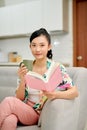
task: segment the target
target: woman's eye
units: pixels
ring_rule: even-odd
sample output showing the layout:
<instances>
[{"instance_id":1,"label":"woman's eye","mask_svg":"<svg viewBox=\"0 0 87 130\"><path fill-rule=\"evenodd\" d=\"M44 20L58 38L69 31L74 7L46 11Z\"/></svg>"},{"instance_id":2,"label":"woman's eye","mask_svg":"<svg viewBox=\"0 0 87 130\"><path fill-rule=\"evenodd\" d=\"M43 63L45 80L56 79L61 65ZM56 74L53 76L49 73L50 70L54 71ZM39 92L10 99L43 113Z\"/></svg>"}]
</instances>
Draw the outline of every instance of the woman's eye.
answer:
<instances>
[{"instance_id":1,"label":"woman's eye","mask_svg":"<svg viewBox=\"0 0 87 130\"><path fill-rule=\"evenodd\" d=\"M43 43L41 46L45 46Z\"/></svg>"},{"instance_id":2,"label":"woman's eye","mask_svg":"<svg viewBox=\"0 0 87 130\"><path fill-rule=\"evenodd\" d=\"M33 44L31 45L34 47L37 45Z\"/></svg>"}]
</instances>

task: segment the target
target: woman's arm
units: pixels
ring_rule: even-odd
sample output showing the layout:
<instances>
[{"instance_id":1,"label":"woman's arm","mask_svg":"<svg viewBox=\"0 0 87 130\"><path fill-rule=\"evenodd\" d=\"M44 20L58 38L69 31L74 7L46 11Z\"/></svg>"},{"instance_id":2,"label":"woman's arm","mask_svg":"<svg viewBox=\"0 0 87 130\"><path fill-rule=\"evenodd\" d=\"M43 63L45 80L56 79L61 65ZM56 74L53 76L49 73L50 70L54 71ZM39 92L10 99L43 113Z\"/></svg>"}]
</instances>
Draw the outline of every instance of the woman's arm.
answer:
<instances>
[{"instance_id":1,"label":"woman's arm","mask_svg":"<svg viewBox=\"0 0 87 130\"><path fill-rule=\"evenodd\" d=\"M20 100L24 100L25 94L25 78L24 77L27 72L27 70L25 66L23 65L25 64L21 64L20 68L18 70L18 75L20 79L19 84L16 91L16 97L20 99Z\"/></svg>"},{"instance_id":2,"label":"woman's arm","mask_svg":"<svg viewBox=\"0 0 87 130\"><path fill-rule=\"evenodd\" d=\"M68 99L75 99L73 98L78 97L78 91L76 86L74 86L65 91L57 91L59 92L55 94L55 98L59 98Z\"/></svg>"},{"instance_id":3,"label":"woman's arm","mask_svg":"<svg viewBox=\"0 0 87 130\"><path fill-rule=\"evenodd\" d=\"M56 89L56 90L53 91L55 92L48 92L44 91L43 94L47 96L48 98L53 99L57 99L55 98L62 99L73 99L78 96L78 90L76 86L74 85L72 80L69 75L68 75L65 67L61 64L60 63L60 68L62 76L62 86L64 86L65 84L66 88L64 91L58 90L57 89L57 88L61 88L60 84Z\"/></svg>"},{"instance_id":4,"label":"woman's arm","mask_svg":"<svg viewBox=\"0 0 87 130\"><path fill-rule=\"evenodd\" d=\"M50 99L73 99L78 96L78 91L76 86L74 86L70 88L65 91L58 91L50 92L44 91L43 94L45 95Z\"/></svg>"}]
</instances>

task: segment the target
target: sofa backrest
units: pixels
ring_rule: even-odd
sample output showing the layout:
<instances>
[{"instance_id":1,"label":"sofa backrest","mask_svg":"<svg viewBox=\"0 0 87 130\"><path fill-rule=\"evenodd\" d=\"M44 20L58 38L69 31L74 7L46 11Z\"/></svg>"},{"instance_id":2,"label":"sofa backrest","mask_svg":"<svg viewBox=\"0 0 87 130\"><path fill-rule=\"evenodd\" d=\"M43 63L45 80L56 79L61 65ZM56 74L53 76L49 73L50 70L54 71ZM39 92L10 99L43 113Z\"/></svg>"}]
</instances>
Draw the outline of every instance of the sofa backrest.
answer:
<instances>
[{"instance_id":1,"label":"sofa backrest","mask_svg":"<svg viewBox=\"0 0 87 130\"><path fill-rule=\"evenodd\" d=\"M15 90L17 86L17 72L18 66L0 66L0 102L4 97L9 96L15 95Z\"/></svg>"}]
</instances>

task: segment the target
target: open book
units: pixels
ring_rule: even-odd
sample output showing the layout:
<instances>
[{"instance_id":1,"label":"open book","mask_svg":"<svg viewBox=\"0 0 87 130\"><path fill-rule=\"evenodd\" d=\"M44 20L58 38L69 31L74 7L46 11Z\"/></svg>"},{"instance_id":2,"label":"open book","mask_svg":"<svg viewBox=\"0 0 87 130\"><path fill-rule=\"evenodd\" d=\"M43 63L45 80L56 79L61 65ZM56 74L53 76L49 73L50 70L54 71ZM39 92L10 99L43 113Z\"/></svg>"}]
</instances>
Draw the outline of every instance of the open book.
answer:
<instances>
[{"instance_id":1,"label":"open book","mask_svg":"<svg viewBox=\"0 0 87 130\"><path fill-rule=\"evenodd\" d=\"M27 85L31 88L40 90L51 91L55 90L55 89L62 81L62 77L61 72L59 66L59 65L54 62L52 62L51 66L49 68L46 73L46 77L45 78L41 75L35 72L31 71L28 72L25 76L26 85Z\"/></svg>"}]
</instances>

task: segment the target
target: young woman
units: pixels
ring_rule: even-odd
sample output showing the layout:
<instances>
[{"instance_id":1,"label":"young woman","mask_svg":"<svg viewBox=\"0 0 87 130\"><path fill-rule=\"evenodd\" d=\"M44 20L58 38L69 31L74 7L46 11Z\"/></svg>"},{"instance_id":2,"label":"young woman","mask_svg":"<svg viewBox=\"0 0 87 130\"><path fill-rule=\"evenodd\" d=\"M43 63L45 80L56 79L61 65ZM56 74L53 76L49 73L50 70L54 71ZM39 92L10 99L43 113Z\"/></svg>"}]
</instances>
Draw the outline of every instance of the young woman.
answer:
<instances>
[{"instance_id":1,"label":"young woman","mask_svg":"<svg viewBox=\"0 0 87 130\"><path fill-rule=\"evenodd\" d=\"M59 67L61 72L62 78L61 83L58 85L57 85L55 90L51 92L45 91L39 91L35 89L33 89L26 85L25 80L25 76L28 71L26 67L23 63L22 63L18 70L18 74L20 81L16 91L16 97L7 97L1 102L0 107L0 130L16 130L17 124L19 122L24 125L33 125L37 123L39 118L40 113L43 107L43 105L46 101L48 99L53 100L57 98L58 99L72 99L78 96L78 93L77 88L73 83L66 71L65 67L62 64L58 63L57 63ZM30 38L30 48L32 53L35 58L35 59L33 62L32 71L33 71L41 75L45 78L46 78L48 72L50 67L53 62L56 64L56 62L53 61L52 58L51 42L49 33L43 28L40 29L33 32ZM67 86L61 92L61 86Z\"/></svg>"}]
</instances>

